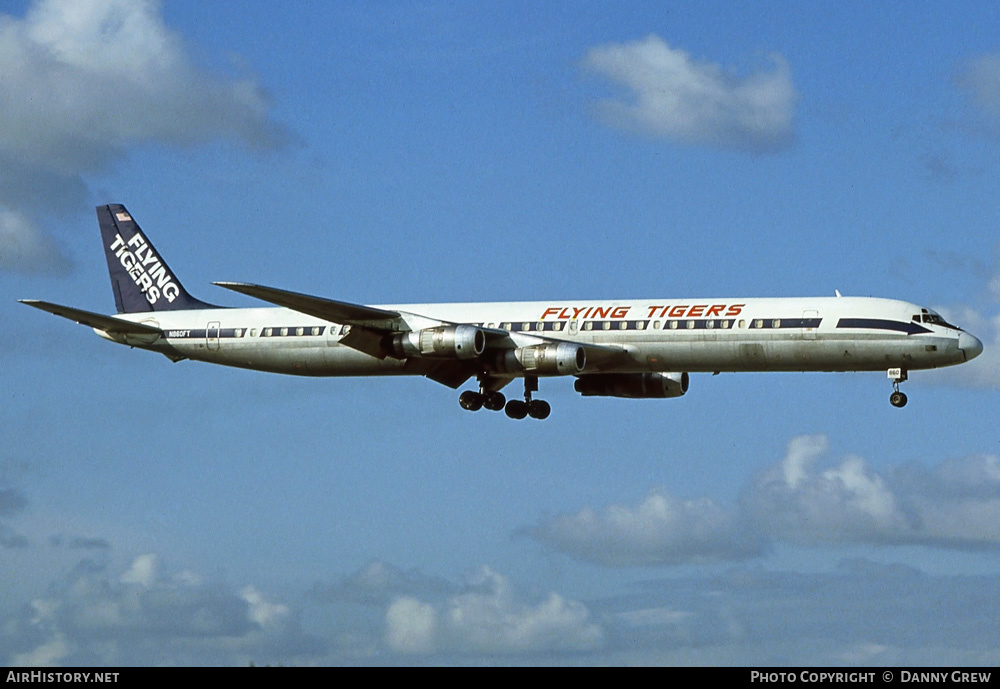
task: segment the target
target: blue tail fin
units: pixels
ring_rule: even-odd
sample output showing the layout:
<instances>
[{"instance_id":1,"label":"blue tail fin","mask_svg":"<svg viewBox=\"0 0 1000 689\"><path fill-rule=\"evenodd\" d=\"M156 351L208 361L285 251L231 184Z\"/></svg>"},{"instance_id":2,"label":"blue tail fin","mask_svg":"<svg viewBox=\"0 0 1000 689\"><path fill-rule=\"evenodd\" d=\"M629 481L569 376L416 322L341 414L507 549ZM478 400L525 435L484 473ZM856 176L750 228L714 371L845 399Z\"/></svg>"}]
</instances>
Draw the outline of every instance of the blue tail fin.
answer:
<instances>
[{"instance_id":1,"label":"blue tail fin","mask_svg":"<svg viewBox=\"0 0 1000 689\"><path fill-rule=\"evenodd\" d=\"M218 308L193 297L187 292L142 232L123 205L111 204L96 207L116 305L118 313L133 313L158 311Z\"/></svg>"}]
</instances>

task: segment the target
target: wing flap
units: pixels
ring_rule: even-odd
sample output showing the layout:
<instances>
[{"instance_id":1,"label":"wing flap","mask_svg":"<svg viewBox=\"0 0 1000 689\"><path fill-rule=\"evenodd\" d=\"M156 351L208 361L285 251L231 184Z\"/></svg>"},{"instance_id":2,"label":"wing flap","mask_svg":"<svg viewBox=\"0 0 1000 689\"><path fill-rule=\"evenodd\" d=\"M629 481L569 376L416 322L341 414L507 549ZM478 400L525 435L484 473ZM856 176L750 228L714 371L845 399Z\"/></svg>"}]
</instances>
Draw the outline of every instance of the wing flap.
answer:
<instances>
[{"instance_id":1,"label":"wing flap","mask_svg":"<svg viewBox=\"0 0 1000 689\"><path fill-rule=\"evenodd\" d=\"M350 331L340 339L340 343L346 346L379 359L384 359L393 354L386 344L387 336L385 332L360 326L351 326Z\"/></svg>"},{"instance_id":2,"label":"wing flap","mask_svg":"<svg viewBox=\"0 0 1000 689\"><path fill-rule=\"evenodd\" d=\"M18 300L22 303L90 327L112 334L135 335L159 335L163 332L158 328L113 317L39 300Z\"/></svg>"},{"instance_id":3,"label":"wing flap","mask_svg":"<svg viewBox=\"0 0 1000 689\"><path fill-rule=\"evenodd\" d=\"M455 390L476 373L476 368L465 362L449 361L442 361L433 364L430 370L424 374L428 379L444 385Z\"/></svg>"}]
</instances>

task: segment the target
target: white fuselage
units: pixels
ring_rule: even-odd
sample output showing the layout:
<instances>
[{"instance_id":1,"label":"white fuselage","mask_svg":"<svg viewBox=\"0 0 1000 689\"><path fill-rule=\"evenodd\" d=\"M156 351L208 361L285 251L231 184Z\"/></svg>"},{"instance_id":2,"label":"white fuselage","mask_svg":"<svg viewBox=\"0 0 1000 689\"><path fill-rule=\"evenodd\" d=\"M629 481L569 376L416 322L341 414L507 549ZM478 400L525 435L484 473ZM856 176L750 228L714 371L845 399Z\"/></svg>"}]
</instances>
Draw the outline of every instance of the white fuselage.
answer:
<instances>
[{"instance_id":1,"label":"white fuselage","mask_svg":"<svg viewBox=\"0 0 1000 689\"><path fill-rule=\"evenodd\" d=\"M939 316L911 303L878 298L826 297L818 298L775 298L412 304L376 307L399 312L412 331L444 324L470 324L493 330L505 330L519 346L555 341L619 348L626 353L611 367L600 367L601 373L666 372L807 371L918 370L958 364L976 356L983 347L976 338L942 321ZM420 373L398 357L376 358L340 343L350 326L325 321L284 307L168 311L118 315L122 319L153 325L163 331L163 336L99 334L115 341L156 351L171 356L278 373L321 376L403 375ZM597 370L588 365L581 374Z\"/></svg>"}]
</instances>

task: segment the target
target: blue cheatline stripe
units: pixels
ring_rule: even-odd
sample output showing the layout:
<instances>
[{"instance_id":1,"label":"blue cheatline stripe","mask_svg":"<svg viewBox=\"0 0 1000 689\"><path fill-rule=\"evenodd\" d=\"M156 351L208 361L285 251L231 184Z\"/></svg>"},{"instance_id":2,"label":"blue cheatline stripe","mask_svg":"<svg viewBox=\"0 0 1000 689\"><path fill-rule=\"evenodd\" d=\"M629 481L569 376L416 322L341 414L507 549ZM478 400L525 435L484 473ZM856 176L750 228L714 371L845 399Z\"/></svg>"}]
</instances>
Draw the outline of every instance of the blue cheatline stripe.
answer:
<instances>
[{"instance_id":1,"label":"blue cheatline stripe","mask_svg":"<svg viewBox=\"0 0 1000 689\"><path fill-rule=\"evenodd\" d=\"M821 318L755 318L750 321L750 329L789 329L808 328L815 329L819 327L822 321Z\"/></svg>"},{"instance_id":2,"label":"blue cheatline stripe","mask_svg":"<svg viewBox=\"0 0 1000 689\"><path fill-rule=\"evenodd\" d=\"M906 333L908 334L929 333L934 332L914 322L905 322L882 319L854 318L843 318L838 321L837 328L853 328L887 330Z\"/></svg>"},{"instance_id":3,"label":"blue cheatline stripe","mask_svg":"<svg viewBox=\"0 0 1000 689\"><path fill-rule=\"evenodd\" d=\"M257 328L258 336L276 338L280 337L317 336L322 335L327 331L325 326L301 326L302 334L297 333L300 327L294 326L268 326L264 328ZM164 336L168 339L203 339L208 336L209 330L204 328L197 329L163 329ZM213 337L222 338L238 338L249 337L249 328L231 328L211 329ZM270 335L265 335L263 331L270 328ZM283 336L281 332L282 328L286 328L286 332ZM313 328L317 328L318 333L313 333Z\"/></svg>"}]
</instances>

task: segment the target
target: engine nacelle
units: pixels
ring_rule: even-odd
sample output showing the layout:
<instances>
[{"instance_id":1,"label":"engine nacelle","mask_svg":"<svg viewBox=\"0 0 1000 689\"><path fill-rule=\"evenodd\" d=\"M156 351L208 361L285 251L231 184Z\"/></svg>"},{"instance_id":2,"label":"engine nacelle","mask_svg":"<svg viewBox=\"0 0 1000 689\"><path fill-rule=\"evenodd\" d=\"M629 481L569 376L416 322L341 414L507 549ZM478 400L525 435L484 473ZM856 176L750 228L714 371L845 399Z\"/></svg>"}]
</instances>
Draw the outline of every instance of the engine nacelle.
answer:
<instances>
[{"instance_id":1,"label":"engine nacelle","mask_svg":"<svg viewBox=\"0 0 1000 689\"><path fill-rule=\"evenodd\" d=\"M504 372L521 372L532 375L554 376L559 375L575 375L583 371L586 365L586 352L582 347L568 343L551 343L522 347L504 352L497 363L498 369Z\"/></svg>"},{"instance_id":2,"label":"engine nacelle","mask_svg":"<svg viewBox=\"0 0 1000 689\"><path fill-rule=\"evenodd\" d=\"M478 327L467 325L458 325L430 328L398 334L393 339L393 351L399 358L412 357L431 357L435 358L450 357L461 359L471 359L480 356L486 348L486 334Z\"/></svg>"},{"instance_id":3,"label":"engine nacelle","mask_svg":"<svg viewBox=\"0 0 1000 689\"><path fill-rule=\"evenodd\" d=\"M575 390L585 396L610 396L626 398L671 398L683 396L689 388L689 373L678 373L603 374L587 375L578 378L575 383Z\"/></svg>"}]
</instances>

